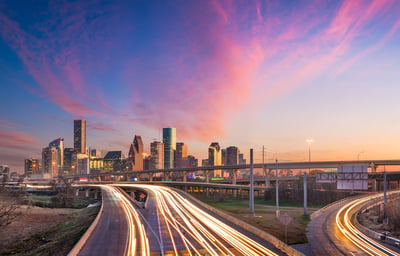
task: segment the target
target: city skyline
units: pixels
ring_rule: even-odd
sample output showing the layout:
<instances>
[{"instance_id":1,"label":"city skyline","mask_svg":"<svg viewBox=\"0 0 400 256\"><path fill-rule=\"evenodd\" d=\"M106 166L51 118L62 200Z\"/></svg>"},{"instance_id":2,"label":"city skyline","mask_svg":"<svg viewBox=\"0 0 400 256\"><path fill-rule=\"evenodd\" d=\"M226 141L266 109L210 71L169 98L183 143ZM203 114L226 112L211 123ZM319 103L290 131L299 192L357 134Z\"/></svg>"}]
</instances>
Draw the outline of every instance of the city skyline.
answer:
<instances>
[{"instance_id":1,"label":"city skyline","mask_svg":"<svg viewBox=\"0 0 400 256\"><path fill-rule=\"evenodd\" d=\"M310 150L312 160L400 159L400 123L396 118L400 108L399 94L400 38L400 1L339 1L331 2L307 1L294 3L275 1L229 2L225 1L177 2L102 1L62 3L21 3L5 0L0 5L0 76L2 101L0 101L0 163L10 166L13 171L23 172L24 160L32 157L40 159L42 150L55 138L65 138L64 145L74 147L71 131L71 119L87 119L86 145L96 149L128 151L133 135L140 134L144 142L144 152L150 152L150 142L155 138L162 142L162 127L176 127L178 141L189 145L189 154L197 157L200 162L208 156L207 149L211 142L219 142L222 148L237 146L247 159L249 148L255 149L255 161L261 162L261 149L265 145L266 161L276 157L288 161L308 161ZM313 142L309 145L306 140L312 138Z\"/></svg>"}]
</instances>

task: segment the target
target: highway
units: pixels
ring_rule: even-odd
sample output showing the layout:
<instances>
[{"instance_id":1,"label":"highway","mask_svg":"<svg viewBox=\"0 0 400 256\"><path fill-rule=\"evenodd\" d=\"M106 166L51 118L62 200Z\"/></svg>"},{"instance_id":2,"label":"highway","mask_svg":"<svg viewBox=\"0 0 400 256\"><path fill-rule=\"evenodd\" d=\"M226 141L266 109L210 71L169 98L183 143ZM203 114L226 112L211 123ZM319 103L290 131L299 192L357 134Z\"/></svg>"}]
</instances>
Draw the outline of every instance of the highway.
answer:
<instances>
[{"instance_id":1,"label":"highway","mask_svg":"<svg viewBox=\"0 0 400 256\"><path fill-rule=\"evenodd\" d=\"M78 255L135 255L138 253L141 255L149 255L148 240L139 216L137 212L128 199L115 187L100 185L102 189L103 203L103 211L94 231L93 232Z\"/></svg>"},{"instance_id":2,"label":"highway","mask_svg":"<svg viewBox=\"0 0 400 256\"><path fill-rule=\"evenodd\" d=\"M336 215L336 224L342 234L350 241L359 248L369 255L384 256L399 256L400 254L390 249L381 243L369 237L358 230L352 222L352 217L360 208L364 204L368 204L368 202L372 202L374 199L382 197L382 195L373 195L357 199L341 207Z\"/></svg>"},{"instance_id":3,"label":"highway","mask_svg":"<svg viewBox=\"0 0 400 256\"><path fill-rule=\"evenodd\" d=\"M151 185L136 185L120 184L125 187L139 188L148 191L150 198L146 209L141 209L139 213L140 214L149 238L149 246L152 252L157 252L161 255L285 255L275 248L268 248L217 218L209 214L174 190L169 188Z\"/></svg>"},{"instance_id":4,"label":"highway","mask_svg":"<svg viewBox=\"0 0 400 256\"><path fill-rule=\"evenodd\" d=\"M386 247L380 243L368 237L358 230L352 223L352 216L360 209L359 207L364 204L370 202L377 197L382 197L382 194L378 195L373 195L347 199L332 205L322 210L322 213L310 222L307 228L307 237L314 255L396 255L400 255L400 254Z\"/></svg>"}]
</instances>

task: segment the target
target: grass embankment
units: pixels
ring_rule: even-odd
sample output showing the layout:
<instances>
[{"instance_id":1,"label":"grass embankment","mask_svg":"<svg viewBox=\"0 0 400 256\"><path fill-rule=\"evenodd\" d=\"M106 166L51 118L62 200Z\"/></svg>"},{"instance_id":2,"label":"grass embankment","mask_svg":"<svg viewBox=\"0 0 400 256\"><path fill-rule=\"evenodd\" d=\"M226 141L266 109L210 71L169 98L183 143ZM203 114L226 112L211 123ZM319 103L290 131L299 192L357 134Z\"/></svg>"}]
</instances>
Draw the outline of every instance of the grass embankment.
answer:
<instances>
[{"instance_id":1,"label":"grass embankment","mask_svg":"<svg viewBox=\"0 0 400 256\"><path fill-rule=\"evenodd\" d=\"M214 207L227 212L231 215L277 237L277 238L285 242L285 226L276 218L275 201L255 200L255 216L249 215L249 202L246 200L235 199L223 200L211 199L199 199ZM288 244L308 243L305 231L309 220L309 216L304 216L304 210L302 204L290 202L280 202L280 214L288 213L288 214L292 219L287 228L287 233L288 235L287 240ZM307 213L310 214L322 206L313 205L308 207Z\"/></svg>"},{"instance_id":2,"label":"grass embankment","mask_svg":"<svg viewBox=\"0 0 400 256\"><path fill-rule=\"evenodd\" d=\"M55 225L49 225L48 227L44 227L41 231L34 234L29 237L1 250L0 251L0 255L42 255L46 256L61 255L67 255L69 252L81 237L96 217L100 207L93 207L79 210L66 216L66 221Z\"/></svg>"}]
</instances>

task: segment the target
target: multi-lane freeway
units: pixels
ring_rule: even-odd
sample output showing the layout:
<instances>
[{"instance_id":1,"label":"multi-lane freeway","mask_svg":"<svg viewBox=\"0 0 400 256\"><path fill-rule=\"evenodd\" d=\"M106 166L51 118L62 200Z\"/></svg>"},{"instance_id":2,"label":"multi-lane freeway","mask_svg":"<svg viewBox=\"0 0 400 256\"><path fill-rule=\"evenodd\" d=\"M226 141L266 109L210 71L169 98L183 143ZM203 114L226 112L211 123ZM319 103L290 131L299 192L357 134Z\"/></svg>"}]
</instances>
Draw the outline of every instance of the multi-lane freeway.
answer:
<instances>
[{"instance_id":1,"label":"multi-lane freeway","mask_svg":"<svg viewBox=\"0 0 400 256\"><path fill-rule=\"evenodd\" d=\"M101 186L103 190L103 211L99 223L81 251L78 255L286 255L265 241L243 232L235 227L208 213L199 206L187 199L179 193L170 188L151 185L122 185L147 191L148 195L146 210L135 207L128 195L120 190L117 185L111 186Z\"/></svg>"}]
</instances>

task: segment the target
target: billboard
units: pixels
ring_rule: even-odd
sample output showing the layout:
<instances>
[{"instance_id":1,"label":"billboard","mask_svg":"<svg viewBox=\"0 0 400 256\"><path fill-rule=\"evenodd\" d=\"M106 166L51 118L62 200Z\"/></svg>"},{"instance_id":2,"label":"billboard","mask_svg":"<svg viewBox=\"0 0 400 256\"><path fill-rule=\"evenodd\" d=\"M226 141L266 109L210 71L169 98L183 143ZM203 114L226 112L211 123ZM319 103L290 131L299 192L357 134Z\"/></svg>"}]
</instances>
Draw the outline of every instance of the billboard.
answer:
<instances>
[{"instance_id":1,"label":"billboard","mask_svg":"<svg viewBox=\"0 0 400 256\"><path fill-rule=\"evenodd\" d=\"M339 165L338 167L337 182L337 189L350 190L367 190L368 188L368 165Z\"/></svg>"},{"instance_id":2,"label":"billboard","mask_svg":"<svg viewBox=\"0 0 400 256\"><path fill-rule=\"evenodd\" d=\"M316 182L319 183L336 183L337 179L337 173L332 171L333 172L320 172L316 173Z\"/></svg>"}]
</instances>

